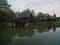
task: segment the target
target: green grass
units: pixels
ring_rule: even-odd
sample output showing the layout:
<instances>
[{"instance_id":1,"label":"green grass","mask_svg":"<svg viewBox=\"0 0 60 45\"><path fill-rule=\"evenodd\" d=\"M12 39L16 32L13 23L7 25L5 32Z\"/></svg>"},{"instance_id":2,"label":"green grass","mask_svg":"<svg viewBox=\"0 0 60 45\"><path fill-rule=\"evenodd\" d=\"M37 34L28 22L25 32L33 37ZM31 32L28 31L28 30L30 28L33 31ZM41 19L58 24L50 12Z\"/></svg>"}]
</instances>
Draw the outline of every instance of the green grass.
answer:
<instances>
[{"instance_id":1,"label":"green grass","mask_svg":"<svg viewBox=\"0 0 60 45\"><path fill-rule=\"evenodd\" d=\"M54 23L56 26L60 26L60 21L58 21Z\"/></svg>"}]
</instances>

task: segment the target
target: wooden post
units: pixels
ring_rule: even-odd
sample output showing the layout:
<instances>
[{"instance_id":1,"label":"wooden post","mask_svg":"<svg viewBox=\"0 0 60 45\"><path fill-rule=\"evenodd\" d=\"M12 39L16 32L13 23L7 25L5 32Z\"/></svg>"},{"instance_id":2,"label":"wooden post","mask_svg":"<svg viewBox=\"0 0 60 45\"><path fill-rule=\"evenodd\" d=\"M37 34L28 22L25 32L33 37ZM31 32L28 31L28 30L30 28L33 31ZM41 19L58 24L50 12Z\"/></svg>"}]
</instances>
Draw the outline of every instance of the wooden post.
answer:
<instances>
[{"instance_id":1,"label":"wooden post","mask_svg":"<svg viewBox=\"0 0 60 45\"><path fill-rule=\"evenodd\" d=\"M15 21L14 24L14 29L16 25L15 26Z\"/></svg>"}]
</instances>

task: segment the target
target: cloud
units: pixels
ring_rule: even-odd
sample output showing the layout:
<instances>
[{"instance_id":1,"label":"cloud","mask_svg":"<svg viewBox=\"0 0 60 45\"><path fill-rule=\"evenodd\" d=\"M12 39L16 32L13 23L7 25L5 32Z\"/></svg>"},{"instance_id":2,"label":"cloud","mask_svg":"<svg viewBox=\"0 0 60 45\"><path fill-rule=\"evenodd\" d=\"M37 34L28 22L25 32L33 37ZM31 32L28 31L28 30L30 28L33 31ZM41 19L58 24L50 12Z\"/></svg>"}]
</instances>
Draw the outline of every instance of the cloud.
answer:
<instances>
[{"instance_id":1,"label":"cloud","mask_svg":"<svg viewBox=\"0 0 60 45\"><path fill-rule=\"evenodd\" d=\"M27 8L29 8L31 11L33 9L36 13L40 11L45 13L54 14L54 13L57 14L58 17L60 15L59 11L60 13L60 7L59 3L60 5L60 0L8 0L8 3L12 5L11 8L12 9L15 11L22 11Z\"/></svg>"}]
</instances>

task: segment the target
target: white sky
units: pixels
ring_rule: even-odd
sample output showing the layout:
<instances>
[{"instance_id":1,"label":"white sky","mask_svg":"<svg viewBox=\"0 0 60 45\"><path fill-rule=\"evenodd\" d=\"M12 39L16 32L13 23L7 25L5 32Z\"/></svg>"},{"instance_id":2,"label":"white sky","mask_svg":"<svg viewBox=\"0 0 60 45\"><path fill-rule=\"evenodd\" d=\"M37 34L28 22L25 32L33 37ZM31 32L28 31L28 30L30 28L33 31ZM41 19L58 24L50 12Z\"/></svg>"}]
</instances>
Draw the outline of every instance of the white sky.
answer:
<instances>
[{"instance_id":1,"label":"white sky","mask_svg":"<svg viewBox=\"0 0 60 45\"><path fill-rule=\"evenodd\" d=\"M58 16L60 16L60 0L8 0L8 4L11 4L11 9L13 9L16 13L16 11L20 11L20 12L28 8L31 10L33 9L35 12L35 13L40 12L52 14L54 14L54 13Z\"/></svg>"}]
</instances>

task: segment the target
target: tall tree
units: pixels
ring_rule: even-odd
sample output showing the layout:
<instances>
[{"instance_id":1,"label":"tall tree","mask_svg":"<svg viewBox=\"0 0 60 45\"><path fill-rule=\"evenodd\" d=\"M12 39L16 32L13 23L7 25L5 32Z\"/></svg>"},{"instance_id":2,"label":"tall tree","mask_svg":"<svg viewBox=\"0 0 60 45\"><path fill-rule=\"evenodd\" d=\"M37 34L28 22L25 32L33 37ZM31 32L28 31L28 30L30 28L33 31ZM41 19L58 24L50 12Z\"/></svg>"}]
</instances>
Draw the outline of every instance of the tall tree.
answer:
<instances>
[{"instance_id":1,"label":"tall tree","mask_svg":"<svg viewBox=\"0 0 60 45\"><path fill-rule=\"evenodd\" d=\"M28 9L25 10L20 13L23 14L23 15L29 13L31 11Z\"/></svg>"},{"instance_id":2,"label":"tall tree","mask_svg":"<svg viewBox=\"0 0 60 45\"><path fill-rule=\"evenodd\" d=\"M55 23L56 19L56 14L53 14L53 20Z\"/></svg>"},{"instance_id":3,"label":"tall tree","mask_svg":"<svg viewBox=\"0 0 60 45\"><path fill-rule=\"evenodd\" d=\"M53 17L56 18L56 14L53 14Z\"/></svg>"},{"instance_id":4,"label":"tall tree","mask_svg":"<svg viewBox=\"0 0 60 45\"><path fill-rule=\"evenodd\" d=\"M45 15L41 12L40 11L37 15L38 18L43 18L44 16Z\"/></svg>"},{"instance_id":5,"label":"tall tree","mask_svg":"<svg viewBox=\"0 0 60 45\"><path fill-rule=\"evenodd\" d=\"M15 13L10 9L10 5L8 5L7 0L0 0L0 21L1 21L5 22L3 21L8 22L15 18Z\"/></svg>"}]
</instances>

